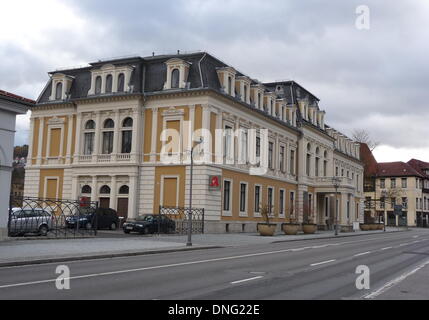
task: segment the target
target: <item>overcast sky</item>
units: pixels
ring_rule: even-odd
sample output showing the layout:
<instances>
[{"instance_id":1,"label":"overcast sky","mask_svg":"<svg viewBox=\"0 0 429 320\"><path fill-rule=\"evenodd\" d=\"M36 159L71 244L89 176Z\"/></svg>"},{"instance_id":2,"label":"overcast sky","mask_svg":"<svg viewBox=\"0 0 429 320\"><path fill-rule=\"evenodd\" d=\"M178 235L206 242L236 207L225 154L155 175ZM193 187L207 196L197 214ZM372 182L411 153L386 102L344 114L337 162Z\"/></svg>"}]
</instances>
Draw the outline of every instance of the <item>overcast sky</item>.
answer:
<instances>
[{"instance_id":1,"label":"overcast sky","mask_svg":"<svg viewBox=\"0 0 429 320\"><path fill-rule=\"evenodd\" d=\"M356 128L367 130L373 138L382 144L374 151L378 161L408 161L411 157L429 161L429 59L429 1L418 0L400 1L379 0L355 1L351 0L251 1L201 1L81 0L5 1L1 0L2 16L0 20L0 88L35 100L48 80L47 72L63 67L78 66L100 59L135 54L144 55L171 53L179 49L183 51L206 50L251 77L264 81L294 79L321 99L320 107L327 111L327 123L348 135ZM16 145L28 143L29 115L17 118ZM370 30L358 30L355 23L358 16L356 7L366 4L370 10Z\"/></svg>"}]
</instances>

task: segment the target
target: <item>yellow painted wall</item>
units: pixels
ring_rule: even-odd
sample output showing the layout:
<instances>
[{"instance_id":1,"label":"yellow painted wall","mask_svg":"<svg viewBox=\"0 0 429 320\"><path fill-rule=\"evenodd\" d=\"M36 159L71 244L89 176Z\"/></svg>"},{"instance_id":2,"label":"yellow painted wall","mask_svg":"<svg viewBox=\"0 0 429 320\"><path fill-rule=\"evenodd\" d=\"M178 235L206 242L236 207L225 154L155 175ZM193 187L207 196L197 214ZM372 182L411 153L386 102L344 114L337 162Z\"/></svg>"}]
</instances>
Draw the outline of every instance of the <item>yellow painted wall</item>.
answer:
<instances>
[{"instance_id":1,"label":"yellow painted wall","mask_svg":"<svg viewBox=\"0 0 429 320\"><path fill-rule=\"evenodd\" d=\"M53 191L48 188L52 188L52 184L48 184L47 189L46 195L44 193L46 176L47 177L58 178L59 187L58 194L58 198L60 199L62 198L63 186L63 182L64 170L62 169L41 169L40 172L39 196L38 197L43 198L47 197L47 195L52 194Z\"/></svg>"},{"instance_id":2,"label":"yellow painted wall","mask_svg":"<svg viewBox=\"0 0 429 320\"><path fill-rule=\"evenodd\" d=\"M273 212L276 217L271 220L275 222L280 222L284 221L284 218L278 218L279 206L279 198L280 188L285 189L285 212L286 214L290 204L289 201L289 191L295 191L295 201L297 197L296 185L290 184L259 176L253 176L224 169L222 175L223 179L229 179L233 181L231 194L232 200L232 217L226 217L222 216L222 220L238 220L259 221L263 218L254 217L255 208L254 207L254 186L257 184L262 186L262 195L261 204L268 204L268 186L274 187L274 208ZM240 217L239 214L240 188L240 182L248 182L247 212L248 217ZM222 202L223 200L223 194L222 196Z\"/></svg>"},{"instance_id":3,"label":"yellow painted wall","mask_svg":"<svg viewBox=\"0 0 429 320\"><path fill-rule=\"evenodd\" d=\"M32 164L36 164L36 160L38 149L39 130L40 125L40 121L37 117L34 121L33 134L32 149L32 153L31 157L33 158L32 163Z\"/></svg>"},{"instance_id":4,"label":"yellow painted wall","mask_svg":"<svg viewBox=\"0 0 429 320\"><path fill-rule=\"evenodd\" d=\"M161 178L164 174L164 176L179 176L179 207L183 207L185 203L185 166L168 166L164 167L155 167L155 190L154 203L153 212L158 214L159 209L161 194Z\"/></svg>"}]
</instances>

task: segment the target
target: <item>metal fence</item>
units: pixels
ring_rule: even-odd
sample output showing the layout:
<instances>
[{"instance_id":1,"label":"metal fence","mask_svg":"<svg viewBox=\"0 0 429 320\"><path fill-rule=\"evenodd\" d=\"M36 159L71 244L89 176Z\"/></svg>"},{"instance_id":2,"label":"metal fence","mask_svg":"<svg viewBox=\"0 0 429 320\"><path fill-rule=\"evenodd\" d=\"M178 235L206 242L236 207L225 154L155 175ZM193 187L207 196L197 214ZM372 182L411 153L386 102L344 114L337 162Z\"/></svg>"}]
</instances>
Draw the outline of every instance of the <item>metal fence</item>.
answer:
<instances>
[{"instance_id":1,"label":"metal fence","mask_svg":"<svg viewBox=\"0 0 429 320\"><path fill-rule=\"evenodd\" d=\"M172 207L160 206L159 211L160 215L169 218L175 222L175 227L174 232L178 234L187 234L189 225L189 214L191 214L192 220L192 233L204 233L204 208L192 208L176 207Z\"/></svg>"},{"instance_id":2,"label":"metal fence","mask_svg":"<svg viewBox=\"0 0 429 320\"><path fill-rule=\"evenodd\" d=\"M33 235L42 236L53 238L68 238L92 236L97 236L97 214L94 213L98 207L98 202L49 199L45 199L28 197L17 197L11 196L9 207L8 232L9 237L29 236Z\"/></svg>"}]
</instances>

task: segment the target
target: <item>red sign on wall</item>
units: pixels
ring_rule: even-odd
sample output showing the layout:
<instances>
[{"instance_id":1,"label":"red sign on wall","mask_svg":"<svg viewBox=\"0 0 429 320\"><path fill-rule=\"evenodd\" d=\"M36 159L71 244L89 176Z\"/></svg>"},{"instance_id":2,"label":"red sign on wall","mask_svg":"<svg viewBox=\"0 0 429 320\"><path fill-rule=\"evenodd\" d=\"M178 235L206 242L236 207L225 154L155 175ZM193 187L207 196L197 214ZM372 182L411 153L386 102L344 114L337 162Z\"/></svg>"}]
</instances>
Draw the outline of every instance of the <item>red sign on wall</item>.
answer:
<instances>
[{"instance_id":1,"label":"red sign on wall","mask_svg":"<svg viewBox=\"0 0 429 320\"><path fill-rule=\"evenodd\" d=\"M209 176L209 187L212 189L218 189L220 188L220 184L221 176L215 175L211 176Z\"/></svg>"}]
</instances>

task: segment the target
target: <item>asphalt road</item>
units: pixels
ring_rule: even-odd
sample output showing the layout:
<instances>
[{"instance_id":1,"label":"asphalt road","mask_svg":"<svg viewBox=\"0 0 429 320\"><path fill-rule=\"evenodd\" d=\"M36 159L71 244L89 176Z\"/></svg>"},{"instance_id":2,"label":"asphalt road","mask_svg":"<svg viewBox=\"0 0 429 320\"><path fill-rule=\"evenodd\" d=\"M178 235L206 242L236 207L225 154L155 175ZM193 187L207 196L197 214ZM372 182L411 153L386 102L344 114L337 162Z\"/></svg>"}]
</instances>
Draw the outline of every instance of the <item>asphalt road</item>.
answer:
<instances>
[{"instance_id":1,"label":"asphalt road","mask_svg":"<svg viewBox=\"0 0 429 320\"><path fill-rule=\"evenodd\" d=\"M288 242L260 245L230 247L226 248L100 260L70 262L66 264L70 270L70 289L60 290L56 289L56 280L58 276L55 272L58 264L53 264L0 268L0 299L217 299L370 299L406 299L407 295L403 291L397 291L398 286L407 286L407 281L411 281L407 288L410 297L415 298L429 299L429 281L427 270L429 266L429 230L415 230L407 232L393 233L333 239L324 239ZM357 290L355 283L357 277L356 268L361 265L369 266L370 275L370 289ZM424 275L419 279L421 271Z\"/></svg>"}]
</instances>

